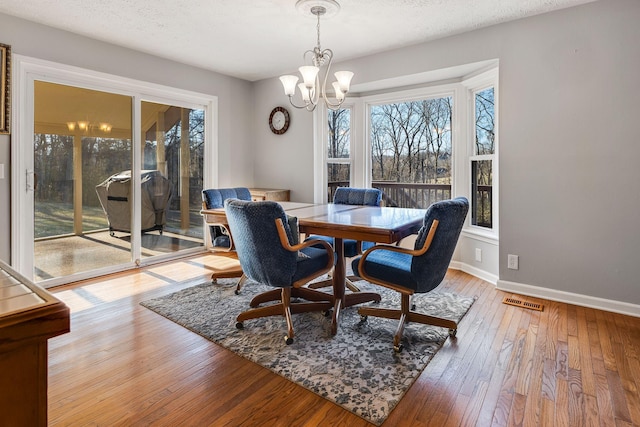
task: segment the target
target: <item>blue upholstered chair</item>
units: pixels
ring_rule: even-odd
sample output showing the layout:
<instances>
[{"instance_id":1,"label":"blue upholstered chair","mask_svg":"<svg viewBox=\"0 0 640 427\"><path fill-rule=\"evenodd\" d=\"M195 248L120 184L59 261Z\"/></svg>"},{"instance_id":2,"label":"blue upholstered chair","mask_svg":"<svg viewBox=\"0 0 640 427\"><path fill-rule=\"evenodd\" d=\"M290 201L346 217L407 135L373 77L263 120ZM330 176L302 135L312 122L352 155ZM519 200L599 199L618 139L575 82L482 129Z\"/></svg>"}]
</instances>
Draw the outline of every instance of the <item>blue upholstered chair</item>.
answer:
<instances>
[{"instance_id":1,"label":"blue upholstered chair","mask_svg":"<svg viewBox=\"0 0 640 427\"><path fill-rule=\"evenodd\" d=\"M352 270L362 278L372 283L398 291L401 295L401 310L372 307L360 307L359 313L365 321L368 315L392 319L399 319L400 323L394 337L394 349L398 352L403 351L401 342L405 323L411 322L427 324L449 328L449 335L455 336L457 324L453 321L415 312L410 303L410 297L416 293L426 293L439 286L444 278L455 248L469 208L468 200L462 197L434 203L427 210L423 224L418 233L413 250L389 245L375 245L364 252L362 256L352 260Z\"/></svg>"},{"instance_id":2,"label":"blue upholstered chair","mask_svg":"<svg viewBox=\"0 0 640 427\"><path fill-rule=\"evenodd\" d=\"M290 222L281 205L272 201L251 202L233 199L228 199L225 203L225 210L229 226L234 238L236 251L244 274L255 281L276 288L258 295L250 302L251 309L240 314L237 318L237 328L242 329L246 320L276 315L285 316L288 330L285 339L287 344L293 343L294 333L291 314L312 311L329 311L333 305L333 295L304 287L309 281L330 271L334 264L334 252L330 245L325 242L313 240L296 245L296 230L291 231ZM291 302L291 298L299 298L307 301ZM279 301L275 304L259 305L271 301ZM320 244L321 248L313 247Z\"/></svg>"},{"instance_id":3,"label":"blue upholstered chair","mask_svg":"<svg viewBox=\"0 0 640 427\"><path fill-rule=\"evenodd\" d=\"M249 188L241 187L236 188L206 189L202 191L203 209L214 209L223 208L225 200L231 198L243 200L252 200ZM224 224L210 224L209 228L214 250L230 251L233 247L233 241L231 236Z\"/></svg>"},{"instance_id":4,"label":"blue upholstered chair","mask_svg":"<svg viewBox=\"0 0 640 427\"><path fill-rule=\"evenodd\" d=\"M352 205L380 206L382 198L382 190L370 188L339 187L335 190L333 204ZM344 256L350 258L362 253L363 247L366 249L374 245L370 242L362 242L351 239L343 239ZM334 246L334 238L328 236L312 235L307 238L312 239L322 240ZM347 278L347 286L353 291L358 291L358 288ZM315 287L321 287L323 283L318 283Z\"/></svg>"},{"instance_id":5,"label":"blue upholstered chair","mask_svg":"<svg viewBox=\"0 0 640 427\"><path fill-rule=\"evenodd\" d=\"M244 187L238 187L236 188L206 189L202 191L203 209L215 209L224 208L224 204L225 200L232 198L244 200L252 200L249 189ZM228 252L233 250L233 240L231 234L225 224L210 224L209 226L213 249L215 251L219 251ZM212 283L216 284L218 279L239 277L235 293L239 293L247 278L242 271L234 268L219 271L214 271L211 276Z\"/></svg>"}]
</instances>

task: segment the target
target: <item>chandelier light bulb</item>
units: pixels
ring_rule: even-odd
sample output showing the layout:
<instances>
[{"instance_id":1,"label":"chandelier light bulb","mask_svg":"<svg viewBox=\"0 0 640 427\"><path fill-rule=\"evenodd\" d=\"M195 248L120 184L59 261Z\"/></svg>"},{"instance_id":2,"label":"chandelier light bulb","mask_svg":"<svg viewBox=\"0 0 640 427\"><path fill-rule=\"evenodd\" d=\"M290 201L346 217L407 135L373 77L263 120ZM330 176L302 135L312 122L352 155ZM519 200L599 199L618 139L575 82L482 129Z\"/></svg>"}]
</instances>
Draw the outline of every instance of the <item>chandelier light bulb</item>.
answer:
<instances>
[{"instance_id":1,"label":"chandelier light bulb","mask_svg":"<svg viewBox=\"0 0 640 427\"><path fill-rule=\"evenodd\" d=\"M299 87L302 97L302 98L305 103L310 102L311 98L310 94L310 90L306 87L304 83L300 83L299 85L298 83L298 89Z\"/></svg>"},{"instance_id":2,"label":"chandelier light bulb","mask_svg":"<svg viewBox=\"0 0 640 427\"><path fill-rule=\"evenodd\" d=\"M296 85L299 79L297 76L293 75L285 75L280 77L280 82L281 80L285 93L285 95L290 96L294 96L295 92Z\"/></svg>"},{"instance_id":3,"label":"chandelier light bulb","mask_svg":"<svg viewBox=\"0 0 640 427\"><path fill-rule=\"evenodd\" d=\"M315 66L300 66L299 70L303 78L304 83L307 88L310 89L314 87L315 83L319 70L319 68Z\"/></svg>"},{"instance_id":4,"label":"chandelier light bulb","mask_svg":"<svg viewBox=\"0 0 640 427\"><path fill-rule=\"evenodd\" d=\"M345 93L343 92L342 91L338 82L333 82L332 85L334 89L336 99L339 101L343 101L345 97Z\"/></svg>"},{"instance_id":5,"label":"chandelier light bulb","mask_svg":"<svg viewBox=\"0 0 640 427\"><path fill-rule=\"evenodd\" d=\"M346 94L349 91L350 85L351 80L354 74L353 72L347 71L339 71L335 73L334 73L341 91Z\"/></svg>"}]
</instances>

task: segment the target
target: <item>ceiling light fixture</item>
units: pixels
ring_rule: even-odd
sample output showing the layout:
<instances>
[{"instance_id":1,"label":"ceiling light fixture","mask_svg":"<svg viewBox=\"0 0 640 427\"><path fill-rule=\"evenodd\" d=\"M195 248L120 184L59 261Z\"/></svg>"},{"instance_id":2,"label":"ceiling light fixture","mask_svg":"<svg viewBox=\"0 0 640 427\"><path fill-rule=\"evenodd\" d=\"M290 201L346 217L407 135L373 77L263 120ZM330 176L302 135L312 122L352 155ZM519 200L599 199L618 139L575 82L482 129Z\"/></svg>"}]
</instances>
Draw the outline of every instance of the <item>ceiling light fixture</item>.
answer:
<instances>
[{"instance_id":1,"label":"ceiling light fixture","mask_svg":"<svg viewBox=\"0 0 640 427\"><path fill-rule=\"evenodd\" d=\"M106 133L110 133L112 129L112 125L110 123L102 122L97 125L88 121L79 121L75 122L66 122L69 131L74 132L77 128L81 132L86 133L93 129L97 127L101 132Z\"/></svg>"},{"instance_id":2,"label":"ceiling light fixture","mask_svg":"<svg viewBox=\"0 0 640 427\"><path fill-rule=\"evenodd\" d=\"M315 110L321 96L329 110L338 110L344 101L354 73L349 71L339 71L334 74L338 81L332 83L334 94L333 98L328 96L326 90L327 78L329 74L334 53L329 49L322 49L320 43L320 17L326 14L336 14L340 8L336 0L297 0L296 8L304 12L309 12L317 17L317 44L314 49L306 51L303 56L306 65L308 61L312 64L298 67L304 81L298 85L304 105L298 105L293 101L299 76L287 75L280 77L285 93L294 107L311 111Z\"/></svg>"}]
</instances>

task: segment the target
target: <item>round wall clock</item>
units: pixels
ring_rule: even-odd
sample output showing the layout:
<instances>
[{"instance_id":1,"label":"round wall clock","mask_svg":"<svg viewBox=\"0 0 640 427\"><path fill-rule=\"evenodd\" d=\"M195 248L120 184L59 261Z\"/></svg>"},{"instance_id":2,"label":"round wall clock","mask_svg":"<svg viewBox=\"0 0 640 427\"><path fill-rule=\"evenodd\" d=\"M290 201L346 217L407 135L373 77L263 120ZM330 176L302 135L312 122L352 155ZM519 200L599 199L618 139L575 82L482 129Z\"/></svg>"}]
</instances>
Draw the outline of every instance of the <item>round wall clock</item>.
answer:
<instances>
[{"instance_id":1,"label":"round wall clock","mask_svg":"<svg viewBox=\"0 0 640 427\"><path fill-rule=\"evenodd\" d=\"M271 112L269 119L269 124L271 131L275 134L282 134L286 132L289 126L290 120L289 111L282 107L275 107Z\"/></svg>"}]
</instances>

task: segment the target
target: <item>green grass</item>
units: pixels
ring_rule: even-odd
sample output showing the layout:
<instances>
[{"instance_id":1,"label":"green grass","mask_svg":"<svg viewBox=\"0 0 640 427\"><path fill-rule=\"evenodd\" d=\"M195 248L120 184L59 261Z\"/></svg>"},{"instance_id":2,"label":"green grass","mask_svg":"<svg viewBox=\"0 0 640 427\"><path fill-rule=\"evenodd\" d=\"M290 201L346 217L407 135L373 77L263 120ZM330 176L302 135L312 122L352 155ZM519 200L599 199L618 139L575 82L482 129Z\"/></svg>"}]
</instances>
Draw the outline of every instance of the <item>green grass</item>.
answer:
<instances>
[{"instance_id":1,"label":"green grass","mask_svg":"<svg viewBox=\"0 0 640 427\"><path fill-rule=\"evenodd\" d=\"M73 233L73 203L40 202L36 202L35 211L34 238L43 238ZM171 231L177 234L183 234L195 237L202 237L202 217L199 213L199 209L189 212L190 220L190 228L186 231L180 229L180 213L177 211L167 211L167 223L165 227L166 231ZM101 207L92 207L84 206L82 211L83 219L83 231L86 232L101 229L107 229L109 226L105 213Z\"/></svg>"},{"instance_id":2,"label":"green grass","mask_svg":"<svg viewBox=\"0 0 640 427\"><path fill-rule=\"evenodd\" d=\"M69 203L41 202L36 202L35 208L34 237L39 238L59 235L73 233L73 204ZM105 214L101 207L90 207L84 206L82 211L83 219L83 230L86 231L108 228L108 223Z\"/></svg>"}]
</instances>

